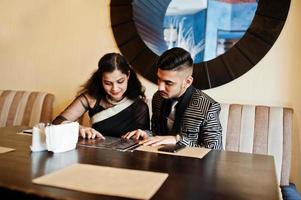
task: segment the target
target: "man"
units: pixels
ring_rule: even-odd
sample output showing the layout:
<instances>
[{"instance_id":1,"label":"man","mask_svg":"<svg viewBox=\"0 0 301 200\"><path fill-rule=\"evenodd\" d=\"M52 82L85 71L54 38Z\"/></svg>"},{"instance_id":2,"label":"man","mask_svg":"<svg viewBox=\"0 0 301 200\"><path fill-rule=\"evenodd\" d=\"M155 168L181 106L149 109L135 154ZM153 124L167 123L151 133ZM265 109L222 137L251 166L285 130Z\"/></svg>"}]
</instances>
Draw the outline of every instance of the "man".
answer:
<instances>
[{"instance_id":1,"label":"man","mask_svg":"<svg viewBox=\"0 0 301 200\"><path fill-rule=\"evenodd\" d=\"M138 130L127 133L123 137L128 139L132 137L137 139L142 138L142 144L154 146L180 143L187 146L211 148L212 149L222 149L222 128L219 119L220 105L207 95L200 90L192 87L193 79L192 75L193 71L193 60L188 52L181 48L172 48L161 55L156 63L158 80L158 90L154 95L152 101L152 134L149 134L148 131ZM152 137L153 134L157 136Z\"/></svg>"}]
</instances>

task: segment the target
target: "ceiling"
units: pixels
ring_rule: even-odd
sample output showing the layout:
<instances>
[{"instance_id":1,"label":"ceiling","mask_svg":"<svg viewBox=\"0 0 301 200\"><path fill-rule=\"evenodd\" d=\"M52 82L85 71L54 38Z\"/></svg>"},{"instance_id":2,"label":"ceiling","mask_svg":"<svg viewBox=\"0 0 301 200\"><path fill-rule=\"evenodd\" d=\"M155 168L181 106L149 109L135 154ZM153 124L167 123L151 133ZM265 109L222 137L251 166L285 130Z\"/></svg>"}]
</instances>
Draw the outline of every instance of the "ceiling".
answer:
<instances>
[{"instance_id":1,"label":"ceiling","mask_svg":"<svg viewBox=\"0 0 301 200\"><path fill-rule=\"evenodd\" d=\"M193 14L199 11L207 8L207 0L172 0L169 5L166 12L166 15L186 15Z\"/></svg>"}]
</instances>

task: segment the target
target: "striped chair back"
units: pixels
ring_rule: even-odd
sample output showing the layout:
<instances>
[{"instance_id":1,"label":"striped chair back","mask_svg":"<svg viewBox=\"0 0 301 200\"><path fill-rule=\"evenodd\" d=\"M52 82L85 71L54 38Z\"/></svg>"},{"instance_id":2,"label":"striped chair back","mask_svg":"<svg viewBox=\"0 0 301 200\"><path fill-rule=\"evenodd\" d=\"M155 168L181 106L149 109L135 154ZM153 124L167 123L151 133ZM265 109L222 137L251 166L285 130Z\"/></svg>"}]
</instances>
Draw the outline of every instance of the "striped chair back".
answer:
<instances>
[{"instance_id":1,"label":"striped chair back","mask_svg":"<svg viewBox=\"0 0 301 200\"><path fill-rule=\"evenodd\" d=\"M220 120L223 128L223 146L225 150L250 153L271 155L274 156L277 177L280 185L288 185L289 183L290 168L291 162L291 142L292 132L293 110L290 108L249 105L227 104L221 104Z\"/></svg>"},{"instance_id":2,"label":"striped chair back","mask_svg":"<svg viewBox=\"0 0 301 200\"><path fill-rule=\"evenodd\" d=\"M32 126L40 122L51 122L52 118L53 109L54 95L49 93L41 92L22 91L6 90L0 90L0 127L9 126L19 126L17 125Z\"/></svg>"}]
</instances>

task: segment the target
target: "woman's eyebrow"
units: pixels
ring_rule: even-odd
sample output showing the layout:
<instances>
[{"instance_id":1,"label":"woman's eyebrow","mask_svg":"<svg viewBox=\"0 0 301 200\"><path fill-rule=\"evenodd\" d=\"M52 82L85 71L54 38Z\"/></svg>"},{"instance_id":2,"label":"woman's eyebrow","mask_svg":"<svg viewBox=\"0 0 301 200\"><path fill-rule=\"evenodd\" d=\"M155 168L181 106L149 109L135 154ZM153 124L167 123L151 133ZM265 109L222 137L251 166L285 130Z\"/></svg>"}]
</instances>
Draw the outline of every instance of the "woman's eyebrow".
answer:
<instances>
[{"instance_id":1,"label":"woman's eyebrow","mask_svg":"<svg viewBox=\"0 0 301 200\"><path fill-rule=\"evenodd\" d=\"M125 79L126 78L122 77L117 80L118 81L120 81Z\"/></svg>"},{"instance_id":2,"label":"woman's eyebrow","mask_svg":"<svg viewBox=\"0 0 301 200\"><path fill-rule=\"evenodd\" d=\"M122 81L126 78L122 77L116 80L117 81ZM112 81L104 79L103 81L106 82L110 82L111 83L115 81Z\"/></svg>"},{"instance_id":3,"label":"woman's eyebrow","mask_svg":"<svg viewBox=\"0 0 301 200\"><path fill-rule=\"evenodd\" d=\"M112 82L108 80L104 80L102 81L107 82L111 83Z\"/></svg>"}]
</instances>

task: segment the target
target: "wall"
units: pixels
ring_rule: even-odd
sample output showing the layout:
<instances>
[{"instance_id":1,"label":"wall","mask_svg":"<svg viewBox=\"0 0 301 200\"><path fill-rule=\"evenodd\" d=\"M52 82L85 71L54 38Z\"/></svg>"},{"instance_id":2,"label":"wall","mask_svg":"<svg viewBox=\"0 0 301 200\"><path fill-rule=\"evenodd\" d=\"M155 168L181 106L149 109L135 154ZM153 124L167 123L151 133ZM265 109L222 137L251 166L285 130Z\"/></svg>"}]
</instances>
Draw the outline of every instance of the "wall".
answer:
<instances>
[{"instance_id":1,"label":"wall","mask_svg":"<svg viewBox=\"0 0 301 200\"><path fill-rule=\"evenodd\" d=\"M77 89L89 76L96 67L99 57L107 52L118 51L110 27L109 6L109 0L62 0L58 1L46 0L0 0L0 76L0 89L19 89L48 91L56 95L55 110L55 115L66 106L74 96ZM301 192L300 158L301 110L301 83L300 79L301 69L300 53L301 49L301 29L299 25L301 20L301 2L297 0L292 0L291 10L283 31L271 50L260 63L246 74L232 82L220 87L205 91L219 102L230 102L294 107L295 113L294 118L294 141L293 158L292 179L298 186ZM151 95L157 87L146 81L142 81L147 87L147 95Z\"/></svg>"},{"instance_id":2,"label":"wall","mask_svg":"<svg viewBox=\"0 0 301 200\"><path fill-rule=\"evenodd\" d=\"M112 51L118 51L110 27L109 0L91 0L87 1L83 0L64 0L60 1L44 0L29 0L25 1L15 0L0 0L0 7L0 72L1 76L0 85L0 89L19 89L48 91L56 95L55 109L55 113L62 109L73 98L78 87L89 77L93 70L97 69L97 64L99 59L104 53Z\"/></svg>"}]
</instances>

